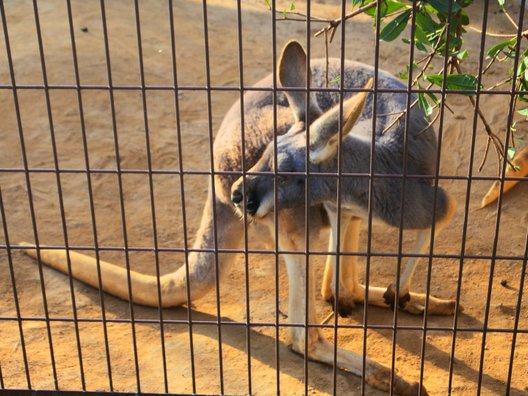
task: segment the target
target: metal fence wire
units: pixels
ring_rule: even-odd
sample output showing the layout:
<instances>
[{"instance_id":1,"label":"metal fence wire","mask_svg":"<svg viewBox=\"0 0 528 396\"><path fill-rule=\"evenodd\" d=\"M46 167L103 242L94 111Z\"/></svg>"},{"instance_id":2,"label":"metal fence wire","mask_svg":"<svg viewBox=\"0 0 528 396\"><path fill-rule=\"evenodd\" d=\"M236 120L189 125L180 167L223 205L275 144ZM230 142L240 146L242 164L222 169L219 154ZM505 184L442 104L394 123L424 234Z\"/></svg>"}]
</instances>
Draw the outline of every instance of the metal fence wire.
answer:
<instances>
[{"instance_id":1,"label":"metal fence wire","mask_svg":"<svg viewBox=\"0 0 528 396\"><path fill-rule=\"evenodd\" d=\"M526 123L527 66L525 1L416 0L410 1L143 0L95 1L50 0L0 1L2 32L0 63L0 206L3 239L0 249L0 394L317 394L527 394L528 365L528 314L524 297L528 247ZM493 183L498 202L481 209L480 200Z\"/></svg>"}]
</instances>

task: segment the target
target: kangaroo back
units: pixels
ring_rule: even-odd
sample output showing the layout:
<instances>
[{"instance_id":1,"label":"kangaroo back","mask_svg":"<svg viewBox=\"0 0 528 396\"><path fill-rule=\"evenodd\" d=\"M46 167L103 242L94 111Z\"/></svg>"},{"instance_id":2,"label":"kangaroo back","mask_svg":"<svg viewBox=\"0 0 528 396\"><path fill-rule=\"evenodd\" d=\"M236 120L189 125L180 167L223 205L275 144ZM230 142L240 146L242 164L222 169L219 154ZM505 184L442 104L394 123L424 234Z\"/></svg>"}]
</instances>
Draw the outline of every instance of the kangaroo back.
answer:
<instances>
[{"instance_id":1,"label":"kangaroo back","mask_svg":"<svg viewBox=\"0 0 528 396\"><path fill-rule=\"evenodd\" d=\"M380 70L378 76L378 88L385 90L393 90L399 92L381 92L377 94L376 110L376 143L385 151L393 153L383 171L391 173L402 173L405 118L386 131L387 126L394 120L395 114L404 110L407 104L406 85L387 72ZM257 83L255 87L264 87L264 91L248 91L244 96L245 169L248 170L255 165L274 136L273 95L268 89L273 86L273 79L271 74ZM410 119L407 152L407 174L432 175L436 161L436 138L432 128L428 128L424 112L415 106L410 113ZM215 169L219 171L242 171L240 100L232 105L223 121L215 141ZM368 65L346 60L344 64L343 80L345 88L362 88L374 74L374 68ZM372 121L374 96L370 94L362 114L351 133L370 141L372 134ZM284 93L277 94L277 136L287 132L295 121ZM315 90L326 87L326 59L314 59L311 63L313 77L311 87ZM238 175L220 175L216 177L217 193L222 201L230 204L230 187L238 179ZM323 113L339 103L340 97L339 92L316 91L315 98ZM341 75L341 63L339 59L329 58L329 80ZM355 93L347 92L342 96L346 99Z\"/></svg>"}]
</instances>

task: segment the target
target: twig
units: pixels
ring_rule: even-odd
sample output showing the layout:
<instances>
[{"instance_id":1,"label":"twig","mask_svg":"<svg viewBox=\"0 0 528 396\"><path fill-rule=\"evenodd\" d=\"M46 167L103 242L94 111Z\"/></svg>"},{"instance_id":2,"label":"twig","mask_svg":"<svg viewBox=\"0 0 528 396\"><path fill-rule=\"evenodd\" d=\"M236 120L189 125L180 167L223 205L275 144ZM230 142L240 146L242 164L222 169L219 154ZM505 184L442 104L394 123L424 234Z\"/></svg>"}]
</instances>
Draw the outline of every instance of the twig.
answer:
<instances>
[{"instance_id":1,"label":"twig","mask_svg":"<svg viewBox=\"0 0 528 396\"><path fill-rule=\"evenodd\" d=\"M329 32L325 31L325 76L326 88L328 88L329 84L329 46L328 33Z\"/></svg>"},{"instance_id":2,"label":"twig","mask_svg":"<svg viewBox=\"0 0 528 396\"><path fill-rule=\"evenodd\" d=\"M482 170L486 161L489 152L489 148L492 140L490 136L489 135L487 140L484 154L479 166L478 170L479 174Z\"/></svg>"},{"instance_id":3,"label":"twig","mask_svg":"<svg viewBox=\"0 0 528 396\"><path fill-rule=\"evenodd\" d=\"M436 122L440 115L440 111L438 111L433 118L428 124L428 125L418 132L417 135L418 136L420 135L427 130ZM436 108L436 105L435 106Z\"/></svg>"},{"instance_id":4,"label":"twig","mask_svg":"<svg viewBox=\"0 0 528 396\"><path fill-rule=\"evenodd\" d=\"M287 21L300 22L305 23L307 19L305 18L295 18L289 17L286 15L284 15L284 16L280 18L276 18L275 20L280 22L281 21ZM327 22L316 20L311 20L312 23L316 22L327 23Z\"/></svg>"},{"instance_id":5,"label":"twig","mask_svg":"<svg viewBox=\"0 0 528 396\"><path fill-rule=\"evenodd\" d=\"M501 33L494 33L486 31L485 34L486 36L500 38L513 38L517 37L517 34ZM483 33L483 31L473 26L469 25L467 27L471 30L481 34ZM527 38L528 38L528 30L525 30L521 32L521 36Z\"/></svg>"},{"instance_id":6,"label":"twig","mask_svg":"<svg viewBox=\"0 0 528 396\"><path fill-rule=\"evenodd\" d=\"M330 312L321 322L320 324L323 325L328 323L334 316L335 315L334 312Z\"/></svg>"},{"instance_id":7,"label":"twig","mask_svg":"<svg viewBox=\"0 0 528 396\"><path fill-rule=\"evenodd\" d=\"M327 32L332 31L330 39L330 43L332 40L334 35L337 28L342 22L347 20L368 10L377 6L378 0L375 1L356 10L349 13L342 18L337 18L328 22L330 24L326 27L321 29L313 35L317 37L322 34L326 31Z\"/></svg>"},{"instance_id":8,"label":"twig","mask_svg":"<svg viewBox=\"0 0 528 396\"><path fill-rule=\"evenodd\" d=\"M282 20L295 21L304 22L308 19L308 15L300 12L294 11L290 11L286 10L282 11L278 10L275 10L275 13L278 14L283 15L283 18L278 18L276 19L277 21ZM333 21L332 19L324 18L312 15L310 15L310 21L312 22L327 23L332 23ZM304 19L294 18L289 18L290 14L292 16L297 16L302 18Z\"/></svg>"},{"instance_id":9,"label":"twig","mask_svg":"<svg viewBox=\"0 0 528 396\"><path fill-rule=\"evenodd\" d=\"M508 77L508 78L497 83L493 86L486 89L487 91L491 91L500 86L512 81L512 77Z\"/></svg>"},{"instance_id":10,"label":"twig","mask_svg":"<svg viewBox=\"0 0 528 396\"><path fill-rule=\"evenodd\" d=\"M492 65L496 60L499 55L499 52L497 52L492 58L490 61L483 70L482 75L486 74L486 73Z\"/></svg>"},{"instance_id":11,"label":"twig","mask_svg":"<svg viewBox=\"0 0 528 396\"><path fill-rule=\"evenodd\" d=\"M487 145L492 142L494 146L495 150L497 154L499 167L499 174L500 172L500 162L501 158L505 158L508 164L512 165L505 152L504 145L500 139L492 130L483 113L480 109L476 107L476 103L473 97L467 96L473 107L477 109L477 113L483 124L484 124L485 130L488 135L488 140ZM479 172L482 170L483 166L486 161L489 149L488 146L485 151L484 156L479 167ZM455 62L454 65L458 73L462 74L462 71L458 62Z\"/></svg>"},{"instance_id":12,"label":"twig","mask_svg":"<svg viewBox=\"0 0 528 396\"><path fill-rule=\"evenodd\" d=\"M507 18L511 23L516 30L519 30L519 28L517 24L509 14L505 8L506 7L502 6L501 9L503 13L504 13Z\"/></svg>"}]
</instances>

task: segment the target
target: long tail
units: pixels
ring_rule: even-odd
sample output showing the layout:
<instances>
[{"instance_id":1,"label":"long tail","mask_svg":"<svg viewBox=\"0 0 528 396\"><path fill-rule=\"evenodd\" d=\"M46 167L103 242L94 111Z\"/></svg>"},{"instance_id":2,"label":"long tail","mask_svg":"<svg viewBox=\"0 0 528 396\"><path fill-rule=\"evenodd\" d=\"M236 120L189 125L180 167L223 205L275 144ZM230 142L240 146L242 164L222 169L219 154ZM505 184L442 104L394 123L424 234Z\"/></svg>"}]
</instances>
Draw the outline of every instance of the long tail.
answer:
<instances>
[{"instance_id":1,"label":"long tail","mask_svg":"<svg viewBox=\"0 0 528 396\"><path fill-rule=\"evenodd\" d=\"M218 263L221 274L225 273L230 263L234 261L236 254L227 253L216 255L210 252L193 252L189 254L189 283L187 280L185 264L181 266L177 271L160 277L161 293L161 307L171 307L181 305L187 302L187 283L190 287L192 300L198 299L210 290L215 284L215 257L218 257ZM237 248L243 236L243 227L231 208L217 200L215 209L217 218L217 238L218 248L227 249ZM103 291L125 300L129 300L128 287L128 277L126 269L101 260L100 262L102 285ZM158 285L156 276L142 274L134 271L130 271L133 303L149 306L159 306L157 289ZM71 268L73 277L96 288L99 287L96 258L70 251ZM208 197L200 225L193 248L198 249L213 250L215 245L212 197ZM67 254L65 250L49 249L40 247L40 260L45 264L64 273L68 274ZM24 252L33 258L37 258L37 249L25 249ZM26 242L21 242L21 245L32 246Z\"/></svg>"}]
</instances>

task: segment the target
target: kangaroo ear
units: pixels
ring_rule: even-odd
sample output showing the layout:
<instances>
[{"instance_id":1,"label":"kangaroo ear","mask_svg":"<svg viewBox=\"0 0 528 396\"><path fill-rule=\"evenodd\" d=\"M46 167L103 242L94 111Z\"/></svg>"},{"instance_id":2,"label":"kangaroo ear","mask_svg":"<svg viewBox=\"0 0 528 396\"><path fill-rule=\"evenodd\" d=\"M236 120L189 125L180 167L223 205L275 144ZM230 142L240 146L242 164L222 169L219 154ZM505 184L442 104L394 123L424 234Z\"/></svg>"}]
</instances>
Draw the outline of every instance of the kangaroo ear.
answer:
<instances>
[{"instance_id":1,"label":"kangaroo ear","mask_svg":"<svg viewBox=\"0 0 528 396\"><path fill-rule=\"evenodd\" d=\"M296 41L290 41L285 46L282 51L278 66L279 74L279 82L283 88L307 88L307 60L305 51L301 44ZM306 93L301 91L285 91L291 109L294 115L296 121L306 121L310 122L317 118L322 113L318 105L314 94L310 92L309 111L308 118L306 115ZM312 74L310 69L308 77L311 81Z\"/></svg>"},{"instance_id":2,"label":"kangaroo ear","mask_svg":"<svg viewBox=\"0 0 528 396\"><path fill-rule=\"evenodd\" d=\"M339 136L339 125L340 107L338 103L314 122L310 130L310 161L314 163L319 163L336 155ZM341 129L341 136L344 137L350 132L362 113L369 93L368 91L363 91L358 93L350 98L343 102L343 125ZM362 89L368 90L373 86L373 81L371 77Z\"/></svg>"}]
</instances>

